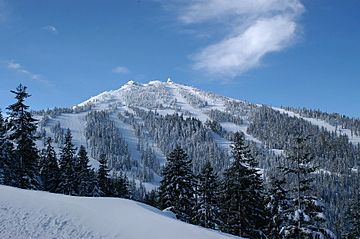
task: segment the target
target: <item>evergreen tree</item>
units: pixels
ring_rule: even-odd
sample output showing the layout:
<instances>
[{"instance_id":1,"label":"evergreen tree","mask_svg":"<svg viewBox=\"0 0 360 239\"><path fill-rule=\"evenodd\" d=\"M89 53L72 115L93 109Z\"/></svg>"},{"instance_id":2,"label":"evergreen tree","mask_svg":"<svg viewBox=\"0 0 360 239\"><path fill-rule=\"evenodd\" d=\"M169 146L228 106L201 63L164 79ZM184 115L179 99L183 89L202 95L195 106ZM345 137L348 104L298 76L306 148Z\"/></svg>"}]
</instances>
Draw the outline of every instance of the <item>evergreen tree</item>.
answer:
<instances>
[{"instance_id":1,"label":"evergreen tree","mask_svg":"<svg viewBox=\"0 0 360 239\"><path fill-rule=\"evenodd\" d=\"M346 219L348 228L348 232L345 236L346 238L351 239L359 239L360 237L360 196L359 191L355 191L351 200L348 215Z\"/></svg>"},{"instance_id":2,"label":"evergreen tree","mask_svg":"<svg viewBox=\"0 0 360 239\"><path fill-rule=\"evenodd\" d=\"M169 208L176 214L177 218L186 222L190 222L193 214L192 210L194 206L194 177L191 169L192 167L191 160L189 160L187 155L181 147L177 146L167 157L167 162L163 170L163 178L160 185L159 190L160 205L161 209Z\"/></svg>"},{"instance_id":3,"label":"evergreen tree","mask_svg":"<svg viewBox=\"0 0 360 239\"><path fill-rule=\"evenodd\" d=\"M120 175L116 176L115 175L112 177L112 181L111 186L113 192L113 196L123 198L128 198L130 197L129 193L129 189L128 180L125 174L120 173Z\"/></svg>"},{"instance_id":4,"label":"evergreen tree","mask_svg":"<svg viewBox=\"0 0 360 239\"><path fill-rule=\"evenodd\" d=\"M332 232L324 226L326 219L324 215L324 206L316 196L312 195L312 187L313 177L311 174L315 172L316 168L313 164L314 156L308 149L306 143L309 137L304 137L299 133L295 138L293 149L289 152L287 157L289 165L283 168L283 172L296 182L295 183L293 192L292 207L288 215L289 222L282 231L282 234L287 238L333 238L334 236Z\"/></svg>"},{"instance_id":5,"label":"evergreen tree","mask_svg":"<svg viewBox=\"0 0 360 239\"><path fill-rule=\"evenodd\" d=\"M40 175L42 180L43 188L46 191L52 192L56 192L57 189L59 185L60 179L60 173L56 155L55 151L51 143L52 143L52 138L47 138L45 148L42 153L40 169Z\"/></svg>"},{"instance_id":6,"label":"evergreen tree","mask_svg":"<svg viewBox=\"0 0 360 239\"><path fill-rule=\"evenodd\" d=\"M0 112L0 184L4 184L5 182L5 167L7 167L7 165L5 162L6 160L3 151L4 151L5 135L5 123L2 114L1 109Z\"/></svg>"},{"instance_id":7,"label":"evergreen tree","mask_svg":"<svg viewBox=\"0 0 360 239\"><path fill-rule=\"evenodd\" d=\"M207 228L216 229L220 225L219 218L220 214L219 203L219 185L217 179L217 175L213 172L213 168L208 160L202 169L200 174L198 177L199 182L197 192L197 202L195 218L195 223L202 226Z\"/></svg>"},{"instance_id":8,"label":"evergreen tree","mask_svg":"<svg viewBox=\"0 0 360 239\"><path fill-rule=\"evenodd\" d=\"M222 230L229 233L239 236L254 238L264 238L264 233L266 220L265 201L263 194L263 188L261 176L256 168L257 163L252 156L248 147L245 143L244 135L238 132L234 134L234 143L232 146L232 153L233 161L231 166L224 172L223 193L222 222L223 220Z\"/></svg>"},{"instance_id":9,"label":"evergreen tree","mask_svg":"<svg viewBox=\"0 0 360 239\"><path fill-rule=\"evenodd\" d=\"M267 207L269 215L269 226L268 230L269 238L276 239L282 239L281 232L284 226L286 226L287 221L286 214L290 207L289 202L287 196L288 191L284 187L286 183L284 178L279 179L277 178L272 178L271 182L270 195L269 201Z\"/></svg>"},{"instance_id":10,"label":"evergreen tree","mask_svg":"<svg viewBox=\"0 0 360 239\"><path fill-rule=\"evenodd\" d=\"M106 155L101 155L100 157L99 164L100 162L99 168L97 174L97 178L99 189L102 197L103 196L111 196L110 182L109 175L109 171L107 165L107 160L105 156Z\"/></svg>"},{"instance_id":11,"label":"evergreen tree","mask_svg":"<svg viewBox=\"0 0 360 239\"><path fill-rule=\"evenodd\" d=\"M77 195L82 196L91 196L93 189L93 185L91 179L91 175L89 161L85 147L81 145L78 152L77 157L77 163L75 166L76 179L77 183L76 182L77 188Z\"/></svg>"},{"instance_id":12,"label":"evergreen tree","mask_svg":"<svg viewBox=\"0 0 360 239\"><path fill-rule=\"evenodd\" d=\"M15 91L11 91L15 96L16 102L8 107L8 122L7 126L8 130L8 136L9 140L13 141L16 146L14 154L18 162L14 164L18 166L16 171L17 183L17 187L28 189L40 189L38 164L39 158L38 151L35 143L36 121L28 110L30 107L24 104L25 99L31 96L26 91L27 87L23 86L20 84Z\"/></svg>"},{"instance_id":13,"label":"evergreen tree","mask_svg":"<svg viewBox=\"0 0 360 239\"><path fill-rule=\"evenodd\" d=\"M70 129L67 129L65 136L63 147L61 148L60 157L60 182L58 187L57 192L68 195L76 195L77 190L76 186L75 163L75 152L76 150L72 142L72 137Z\"/></svg>"}]
</instances>

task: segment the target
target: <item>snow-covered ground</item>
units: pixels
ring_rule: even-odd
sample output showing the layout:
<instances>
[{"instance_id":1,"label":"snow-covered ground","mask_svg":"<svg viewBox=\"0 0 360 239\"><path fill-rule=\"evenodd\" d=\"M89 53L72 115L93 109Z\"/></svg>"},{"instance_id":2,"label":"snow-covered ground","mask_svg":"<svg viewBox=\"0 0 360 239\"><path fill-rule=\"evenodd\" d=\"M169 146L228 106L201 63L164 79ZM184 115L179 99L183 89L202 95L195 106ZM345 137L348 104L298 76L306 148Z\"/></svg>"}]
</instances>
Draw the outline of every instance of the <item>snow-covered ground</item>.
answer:
<instances>
[{"instance_id":1,"label":"snow-covered ground","mask_svg":"<svg viewBox=\"0 0 360 239\"><path fill-rule=\"evenodd\" d=\"M7 239L28 239L32 238L43 239L55 238L59 239L66 238L78 239L82 238L87 239L107 238L140 239L222 239L239 238L229 235L188 224L182 222L171 218L159 210L141 203L129 200L114 198L97 198L75 197L49 193L38 191L31 191L0 185L0 238Z\"/></svg>"}]
</instances>

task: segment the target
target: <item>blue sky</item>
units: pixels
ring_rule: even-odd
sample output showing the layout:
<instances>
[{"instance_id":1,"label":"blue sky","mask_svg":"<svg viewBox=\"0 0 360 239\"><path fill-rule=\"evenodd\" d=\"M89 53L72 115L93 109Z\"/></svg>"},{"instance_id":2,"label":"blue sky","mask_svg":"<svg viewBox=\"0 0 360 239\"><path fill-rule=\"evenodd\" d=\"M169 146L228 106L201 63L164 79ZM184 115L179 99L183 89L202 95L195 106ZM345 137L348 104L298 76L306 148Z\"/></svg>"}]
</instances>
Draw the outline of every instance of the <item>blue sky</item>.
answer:
<instances>
[{"instance_id":1,"label":"blue sky","mask_svg":"<svg viewBox=\"0 0 360 239\"><path fill-rule=\"evenodd\" d=\"M35 109L69 106L79 103L106 90L116 89L129 80L144 82L156 79L166 80L169 75L175 82L190 85L220 94L253 102L282 106L308 107L360 117L360 13L360 0L339 1L335 0L168 0L75 1L69 0L56 1L40 0L0 0L0 105L2 109L14 101L10 91L20 83L27 85L32 96L28 103Z\"/></svg>"}]
</instances>

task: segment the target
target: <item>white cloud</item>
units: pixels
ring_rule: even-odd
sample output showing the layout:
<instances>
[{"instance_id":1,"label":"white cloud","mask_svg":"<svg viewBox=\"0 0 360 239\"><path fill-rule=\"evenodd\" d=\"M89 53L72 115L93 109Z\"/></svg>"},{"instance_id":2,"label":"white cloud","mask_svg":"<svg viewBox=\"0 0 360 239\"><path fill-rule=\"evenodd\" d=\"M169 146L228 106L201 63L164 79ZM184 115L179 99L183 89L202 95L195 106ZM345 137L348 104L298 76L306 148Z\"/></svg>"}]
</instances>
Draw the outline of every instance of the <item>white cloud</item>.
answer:
<instances>
[{"instance_id":1,"label":"white cloud","mask_svg":"<svg viewBox=\"0 0 360 239\"><path fill-rule=\"evenodd\" d=\"M47 25L47 26L42 27L42 29L49 32L54 34L58 34L58 31L56 27L51 25Z\"/></svg>"},{"instance_id":2,"label":"white cloud","mask_svg":"<svg viewBox=\"0 0 360 239\"><path fill-rule=\"evenodd\" d=\"M13 61L10 61L6 63L6 66L7 68L16 72L24 75L32 80L40 81L42 82L46 82L41 75L37 74L35 74L31 72L26 69L20 64Z\"/></svg>"},{"instance_id":3,"label":"white cloud","mask_svg":"<svg viewBox=\"0 0 360 239\"><path fill-rule=\"evenodd\" d=\"M183 25L195 27L199 32L202 26L207 26L205 31L221 27L223 35L216 35L217 42L208 45L191 56L194 69L203 71L211 75L216 75L230 77L234 77L240 75L244 72L259 66L263 57L270 53L280 51L293 43L297 36L298 32L298 17L304 12L304 7L299 0L185 0L173 0L172 2L177 8L178 19ZM212 30L211 32L218 33L218 31Z\"/></svg>"},{"instance_id":4,"label":"white cloud","mask_svg":"<svg viewBox=\"0 0 360 239\"><path fill-rule=\"evenodd\" d=\"M119 66L114 68L113 67L112 72L120 74L126 74L130 72L129 69L123 66Z\"/></svg>"}]
</instances>

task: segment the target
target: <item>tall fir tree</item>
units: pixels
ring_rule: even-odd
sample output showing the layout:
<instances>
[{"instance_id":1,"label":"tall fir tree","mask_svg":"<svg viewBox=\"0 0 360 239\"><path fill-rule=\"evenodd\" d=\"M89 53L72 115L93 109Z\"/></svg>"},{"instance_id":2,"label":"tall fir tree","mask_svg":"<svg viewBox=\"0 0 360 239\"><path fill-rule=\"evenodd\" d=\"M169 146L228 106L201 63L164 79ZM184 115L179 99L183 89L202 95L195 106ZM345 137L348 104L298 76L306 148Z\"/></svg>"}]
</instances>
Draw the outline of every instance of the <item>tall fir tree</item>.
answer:
<instances>
[{"instance_id":1,"label":"tall fir tree","mask_svg":"<svg viewBox=\"0 0 360 239\"><path fill-rule=\"evenodd\" d=\"M123 198L129 198L130 196L129 189L129 185L127 176L121 172L120 173L119 175L113 175L111 182L112 192L113 190L113 196Z\"/></svg>"},{"instance_id":2,"label":"tall fir tree","mask_svg":"<svg viewBox=\"0 0 360 239\"><path fill-rule=\"evenodd\" d=\"M67 129L66 133L65 134L64 143L61 149L60 156L60 163L59 161L60 169L60 182L58 187L57 192L68 195L76 195L77 190L76 183L75 167L76 163L75 154L76 150L72 142L72 137L70 129Z\"/></svg>"},{"instance_id":3,"label":"tall fir tree","mask_svg":"<svg viewBox=\"0 0 360 239\"><path fill-rule=\"evenodd\" d=\"M60 172L57 158L56 153L52 145L52 140L49 136L46 141L45 149L42 151L40 165L40 175L42 180L43 190L51 192L56 192L57 189L59 185L60 179Z\"/></svg>"},{"instance_id":4,"label":"tall fir tree","mask_svg":"<svg viewBox=\"0 0 360 239\"><path fill-rule=\"evenodd\" d=\"M2 184L12 186L17 186L17 178L15 174L17 167L17 162L14 157L14 147L12 142L7 139L6 134L6 128L5 121L3 118L1 110L0 112L0 184Z\"/></svg>"},{"instance_id":5,"label":"tall fir tree","mask_svg":"<svg viewBox=\"0 0 360 239\"><path fill-rule=\"evenodd\" d=\"M256 168L257 164L245 142L244 136L241 132L234 133L234 143L232 146L232 153L233 161L231 166L224 173L222 208L221 214L223 223L222 230L228 233L240 236L254 238L264 238L265 234L266 216L265 201L263 189L263 183L260 174Z\"/></svg>"},{"instance_id":6,"label":"tall fir tree","mask_svg":"<svg viewBox=\"0 0 360 239\"><path fill-rule=\"evenodd\" d=\"M351 239L360 239L360 191L358 190L353 192L353 195L350 202L350 206L347 214L347 218L345 218L346 224L347 222L348 231L344 237L344 238Z\"/></svg>"},{"instance_id":7,"label":"tall fir tree","mask_svg":"<svg viewBox=\"0 0 360 239\"><path fill-rule=\"evenodd\" d=\"M283 172L294 182L293 188L292 207L287 216L289 221L282 231L282 235L286 238L295 238L299 239L304 238L335 238L335 236L325 225L326 219L324 213L325 208L320 199L314 195L312 188L314 179L312 175L317 169L314 165L314 157L308 148L307 143L310 136L303 136L299 131L294 139L293 147L287 156L287 166L282 167Z\"/></svg>"},{"instance_id":8,"label":"tall fir tree","mask_svg":"<svg viewBox=\"0 0 360 239\"><path fill-rule=\"evenodd\" d=\"M281 233L282 229L287 225L287 219L286 215L289 209L290 205L288 197L288 192L286 188L285 190L286 180L283 178L278 178L272 177L270 184L271 184L269 192L269 201L267 205L269 219L268 232L268 237L272 239L282 239Z\"/></svg>"},{"instance_id":9,"label":"tall fir tree","mask_svg":"<svg viewBox=\"0 0 360 239\"><path fill-rule=\"evenodd\" d=\"M159 190L159 195L160 205L161 209L169 208L176 214L177 218L183 221L187 222L191 222L193 215L193 209L195 204L194 193L194 176L192 170L192 164L190 160L185 152L181 147L177 146L167 157L167 162L163 170L163 178L160 185Z\"/></svg>"},{"instance_id":10,"label":"tall fir tree","mask_svg":"<svg viewBox=\"0 0 360 239\"><path fill-rule=\"evenodd\" d=\"M8 167L7 162L6 164L7 159L5 157L4 153L5 135L5 123L2 115L1 108L0 110L0 184L5 184L5 175L6 169L4 168Z\"/></svg>"},{"instance_id":11,"label":"tall fir tree","mask_svg":"<svg viewBox=\"0 0 360 239\"><path fill-rule=\"evenodd\" d=\"M105 155L103 153L100 157L99 164L100 162L99 168L97 174L97 179L100 192L101 196L111 196L112 192L111 191L110 185L109 170L107 164L107 160Z\"/></svg>"},{"instance_id":12,"label":"tall fir tree","mask_svg":"<svg viewBox=\"0 0 360 239\"><path fill-rule=\"evenodd\" d=\"M77 195L82 196L91 196L93 189L94 186L91 180L91 171L89 163L89 159L85 148L82 144L78 150L77 159L77 163L75 166L76 182L77 180L76 186L77 184Z\"/></svg>"},{"instance_id":13,"label":"tall fir tree","mask_svg":"<svg viewBox=\"0 0 360 239\"><path fill-rule=\"evenodd\" d=\"M210 162L208 160L203 167L198 177L198 186L196 194L197 194L197 204L195 214L195 223L206 228L217 229L220 224L219 191L219 185L217 176L214 172L214 170Z\"/></svg>"},{"instance_id":14,"label":"tall fir tree","mask_svg":"<svg viewBox=\"0 0 360 239\"><path fill-rule=\"evenodd\" d=\"M17 166L16 174L17 180L17 186L21 188L30 189L40 189L39 176L39 171L38 167L39 157L35 142L36 140L36 121L28 110L29 106L25 105L25 99L31 96L27 92L27 87L20 84L15 91L11 91L15 96L16 102L8 107L7 106L8 114L8 124L7 122L8 139L12 141L16 145L14 154L15 154L14 158L18 161L13 163Z\"/></svg>"}]
</instances>

